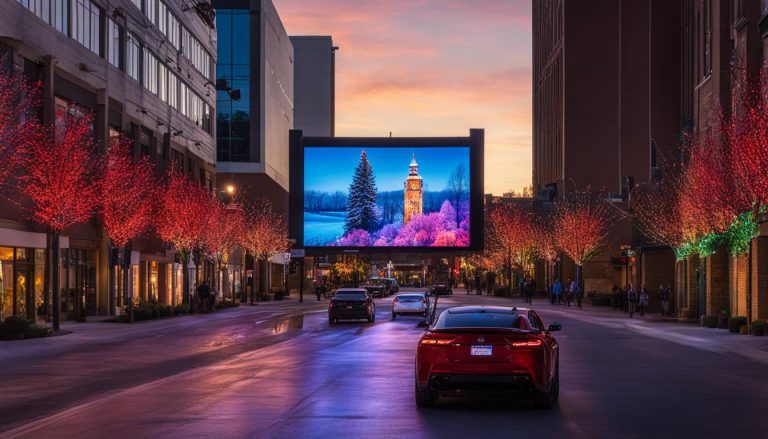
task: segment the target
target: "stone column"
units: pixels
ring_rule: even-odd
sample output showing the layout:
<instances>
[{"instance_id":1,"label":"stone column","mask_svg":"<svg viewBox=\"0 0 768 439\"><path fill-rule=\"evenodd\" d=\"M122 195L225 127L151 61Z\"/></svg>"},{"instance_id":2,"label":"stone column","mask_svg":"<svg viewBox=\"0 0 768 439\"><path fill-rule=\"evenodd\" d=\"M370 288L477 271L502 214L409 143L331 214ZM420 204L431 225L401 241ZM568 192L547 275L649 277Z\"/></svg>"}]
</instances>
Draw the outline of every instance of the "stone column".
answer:
<instances>
[{"instance_id":1,"label":"stone column","mask_svg":"<svg viewBox=\"0 0 768 439\"><path fill-rule=\"evenodd\" d=\"M765 263L768 259L768 236L760 236L752 239L752 292L751 296L752 302L752 319L768 319L768 267Z\"/></svg>"},{"instance_id":2,"label":"stone column","mask_svg":"<svg viewBox=\"0 0 768 439\"><path fill-rule=\"evenodd\" d=\"M715 253L705 258L704 262L706 271L705 287L706 289L706 315L716 315L720 313L722 309L729 307L729 257L726 249L722 248Z\"/></svg>"}]
</instances>

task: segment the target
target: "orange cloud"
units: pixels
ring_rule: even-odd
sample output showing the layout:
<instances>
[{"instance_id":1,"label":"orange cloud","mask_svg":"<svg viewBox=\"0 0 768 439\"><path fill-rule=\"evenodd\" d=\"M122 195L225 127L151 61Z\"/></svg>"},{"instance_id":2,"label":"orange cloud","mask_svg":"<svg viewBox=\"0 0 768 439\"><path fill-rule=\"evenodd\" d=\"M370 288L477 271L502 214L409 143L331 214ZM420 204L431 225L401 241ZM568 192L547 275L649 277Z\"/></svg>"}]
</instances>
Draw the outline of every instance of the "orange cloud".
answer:
<instances>
[{"instance_id":1,"label":"orange cloud","mask_svg":"<svg viewBox=\"0 0 768 439\"><path fill-rule=\"evenodd\" d=\"M531 4L526 0L273 0L290 35L324 34L332 36L341 49L337 55L336 108L337 136L385 136L389 134L406 136L463 135L470 128L486 128L486 192L498 193L529 185L531 181Z\"/></svg>"}]
</instances>

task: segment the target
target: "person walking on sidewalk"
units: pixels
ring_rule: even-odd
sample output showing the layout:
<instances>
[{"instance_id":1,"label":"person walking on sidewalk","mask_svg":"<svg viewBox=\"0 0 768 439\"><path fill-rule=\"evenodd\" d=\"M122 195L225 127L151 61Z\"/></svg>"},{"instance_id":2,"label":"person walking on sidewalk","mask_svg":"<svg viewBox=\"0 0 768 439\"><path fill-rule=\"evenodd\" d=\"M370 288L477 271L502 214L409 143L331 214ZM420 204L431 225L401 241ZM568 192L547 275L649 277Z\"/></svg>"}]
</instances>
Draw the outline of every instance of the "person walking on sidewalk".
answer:
<instances>
[{"instance_id":1,"label":"person walking on sidewalk","mask_svg":"<svg viewBox=\"0 0 768 439\"><path fill-rule=\"evenodd\" d=\"M559 304L557 305L561 304L561 298L563 287L559 279L560 278L556 278L552 286L552 305Z\"/></svg>"},{"instance_id":2,"label":"person walking on sidewalk","mask_svg":"<svg viewBox=\"0 0 768 439\"><path fill-rule=\"evenodd\" d=\"M671 297L671 289L661 284L659 288L660 288L660 298L662 306L662 316L669 316L669 304Z\"/></svg>"},{"instance_id":3,"label":"person walking on sidewalk","mask_svg":"<svg viewBox=\"0 0 768 439\"><path fill-rule=\"evenodd\" d=\"M638 291L632 287L631 282L626 285L628 310L628 311L632 319L637 305L638 299Z\"/></svg>"},{"instance_id":4,"label":"person walking on sidewalk","mask_svg":"<svg viewBox=\"0 0 768 439\"><path fill-rule=\"evenodd\" d=\"M571 298L576 300L578 308L582 309L582 303L581 290L579 285L577 281L573 280L570 285L569 290L569 291Z\"/></svg>"},{"instance_id":5,"label":"person walking on sidewalk","mask_svg":"<svg viewBox=\"0 0 768 439\"><path fill-rule=\"evenodd\" d=\"M639 311L642 318L649 304L649 293L647 289L643 283L641 286L638 297L639 301Z\"/></svg>"}]
</instances>

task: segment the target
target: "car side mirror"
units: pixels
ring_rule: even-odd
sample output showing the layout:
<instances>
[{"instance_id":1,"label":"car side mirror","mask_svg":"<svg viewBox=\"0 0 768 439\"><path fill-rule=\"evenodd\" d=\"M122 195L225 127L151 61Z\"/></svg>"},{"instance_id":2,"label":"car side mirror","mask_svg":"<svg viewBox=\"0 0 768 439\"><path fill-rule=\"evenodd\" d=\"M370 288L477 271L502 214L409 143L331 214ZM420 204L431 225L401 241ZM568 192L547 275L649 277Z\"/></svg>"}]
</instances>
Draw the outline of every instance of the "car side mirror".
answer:
<instances>
[{"instance_id":1,"label":"car side mirror","mask_svg":"<svg viewBox=\"0 0 768 439\"><path fill-rule=\"evenodd\" d=\"M548 331L549 332L561 331L562 329L562 325L559 323L553 323L549 326Z\"/></svg>"}]
</instances>

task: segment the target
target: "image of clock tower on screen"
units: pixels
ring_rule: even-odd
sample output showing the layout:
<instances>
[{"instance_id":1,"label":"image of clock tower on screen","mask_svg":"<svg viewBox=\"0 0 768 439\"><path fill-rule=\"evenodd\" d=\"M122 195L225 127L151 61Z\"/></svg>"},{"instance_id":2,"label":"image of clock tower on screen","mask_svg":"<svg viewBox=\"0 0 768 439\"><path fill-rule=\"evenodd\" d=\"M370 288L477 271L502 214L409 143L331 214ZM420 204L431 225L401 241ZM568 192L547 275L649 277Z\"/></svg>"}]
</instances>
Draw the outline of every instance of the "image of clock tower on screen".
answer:
<instances>
[{"instance_id":1,"label":"image of clock tower on screen","mask_svg":"<svg viewBox=\"0 0 768 439\"><path fill-rule=\"evenodd\" d=\"M418 164L414 153L409 166L410 167L409 174L405 182L404 195L404 206L403 223L408 224L411 219L416 215L422 214L423 210L423 181L418 172Z\"/></svg>"}]
</instances>

